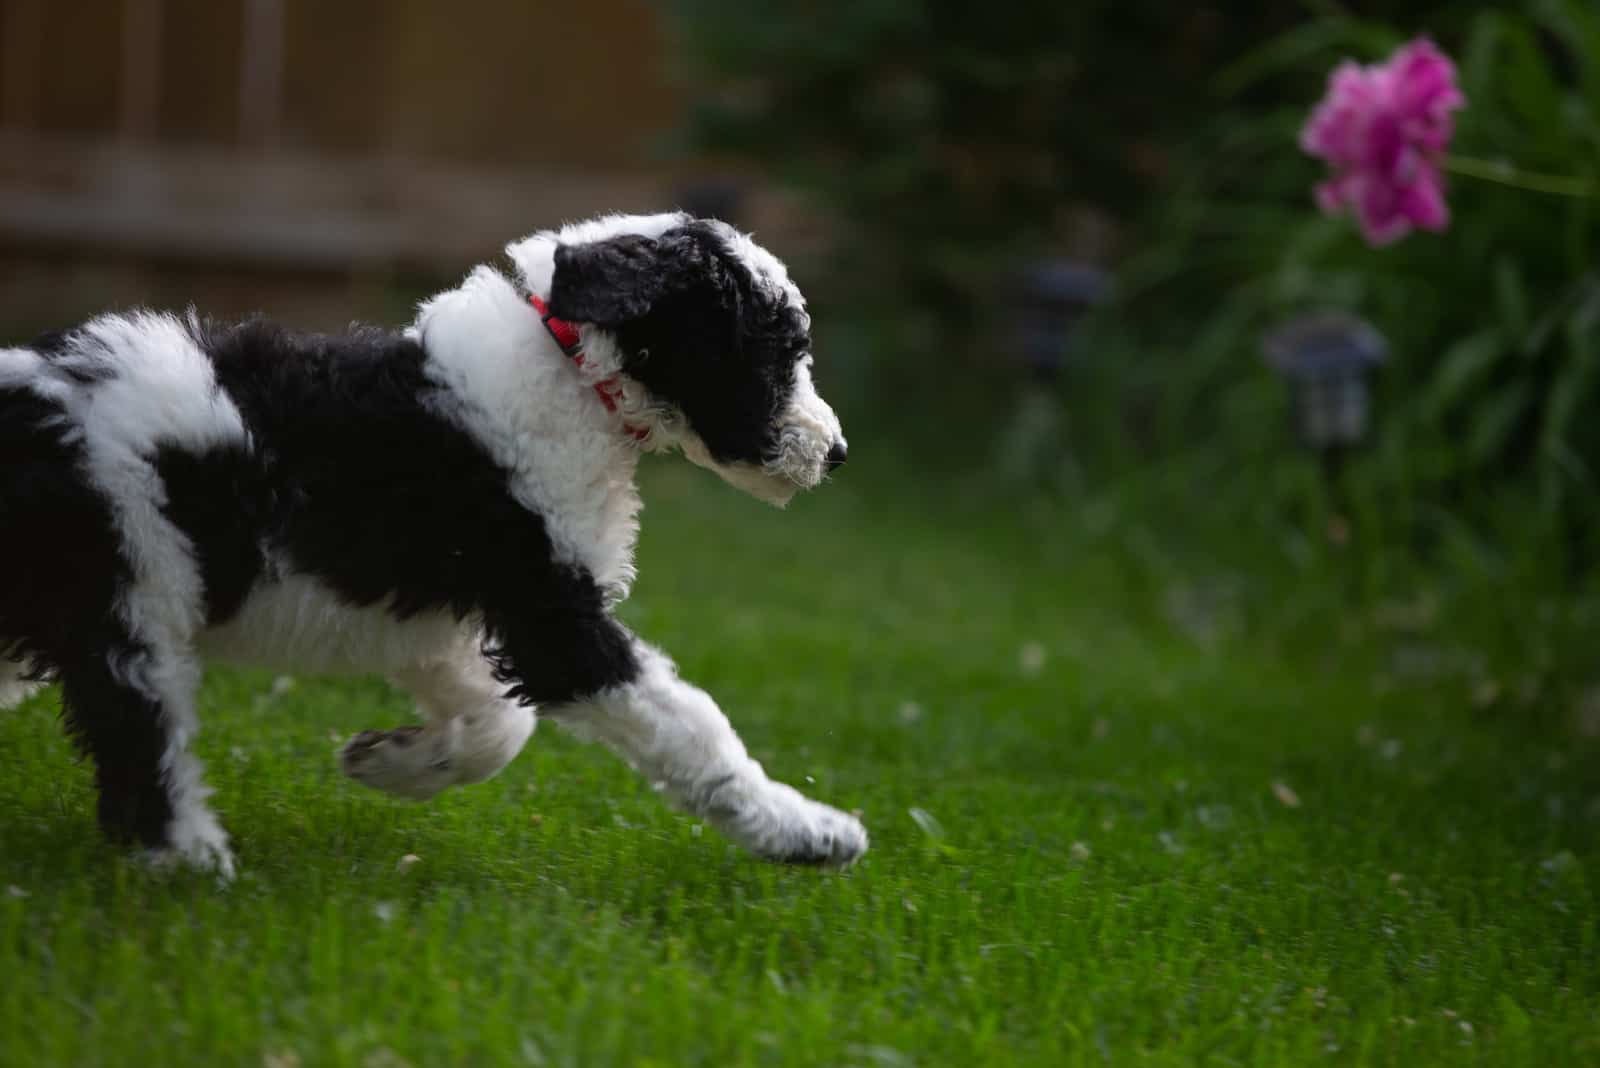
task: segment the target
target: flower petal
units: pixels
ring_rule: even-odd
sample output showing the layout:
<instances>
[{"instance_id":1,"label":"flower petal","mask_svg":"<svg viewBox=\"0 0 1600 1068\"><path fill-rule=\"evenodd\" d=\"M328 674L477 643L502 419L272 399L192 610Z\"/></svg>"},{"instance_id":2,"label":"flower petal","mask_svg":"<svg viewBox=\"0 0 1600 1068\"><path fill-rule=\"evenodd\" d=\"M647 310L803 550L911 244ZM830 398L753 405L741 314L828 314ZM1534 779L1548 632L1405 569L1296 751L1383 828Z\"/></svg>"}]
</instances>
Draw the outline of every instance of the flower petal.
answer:
<instances>
[{"instance_id":1,"label":"flower petal","mask_svg":"<svg viewBox=\"0 0 1600 1068\"><path fill-rule=\"evenodd\" d=\"M1453 113L1466 106L1466 99L1458 87L1455 64L1430 40L1421 37L1400 48L1385 63L1364 67L1347 60L1331 73L1325 94L1300 132L1300 146L1308 155L1325 160L1334 170L1333 178L1315 189L1320 210L1333 214L1353 207L1367 241L1381 246L1403 238L1414 227L1442 231L1450 222L1444 183L1436 160L1447 150L1454 133Z\"/></svg>"},{"instance_id":2,"label":"flower petal","mask_svg":"<svg viewBox=\"0 0 1600 1068\"><path fill-rule=\"evenodd\" d=\"M1356 196L1355 205L1364 236L1373 247L1383 247L1394 243L1407 235L1412 229L1410 221L1401 209L1398 191L1393 185L1364 176Z\"/></svg>"},{"instance_id":3,"label":"flower petal","mask_svg":"<svg viewBox=\"0 0 1600 1068\"><path fill-rule=\"evenodd\" d=\"M1403 190L1399 199L1399 210L1411 223L1420 228L1437 232L1443 231L1448 227L1450 215L1444 191L1443 177L1431 166L1419 179Z\"/></svg>"}]
</instances>

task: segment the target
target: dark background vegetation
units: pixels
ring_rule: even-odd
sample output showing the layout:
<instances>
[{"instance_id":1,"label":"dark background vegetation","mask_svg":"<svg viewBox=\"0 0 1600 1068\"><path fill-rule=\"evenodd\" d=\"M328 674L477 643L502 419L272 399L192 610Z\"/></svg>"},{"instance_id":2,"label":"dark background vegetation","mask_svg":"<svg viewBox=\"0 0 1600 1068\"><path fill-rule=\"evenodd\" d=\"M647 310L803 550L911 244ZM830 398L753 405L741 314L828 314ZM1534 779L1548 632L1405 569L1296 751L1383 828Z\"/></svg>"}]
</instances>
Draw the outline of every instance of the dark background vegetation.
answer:
<instances>
[{"instance_id":1,"label":"dark background vegetation","mask_svg":"<svg viewBox=\"0 0 1600 1068\"><path fill-rule=\"evenodd\" d=\"M411 302L521 232L592 212L685 206L728 216L789 258L817 310L822 381L847 411L859 460L852 473L937 509L958 498L1001 519L1044 514L1037 537L1085 535L1134 546L1148 539L1175 570L1224 570L1259 590L1261 625L1278 626L1270 604L1285 585L1325 591L1344 607L1426 595L1509 635L1526 635L1530 599L1551 598L1561 619L1584 618L1596 556L1596 337L1600 284L1593 265L1597 205L1454 179L1452 230L1372 251L1348 220L1320 218L1310 198L1320 170L1296 149L1296 132L1340 59L1377 60L1410 36L1427 32L1458 60L1471 105L1459 122L1462 152L1577 177L1600 172L1600 16L1586 0L1348 3L1327 0L1181 5L1145 0L972 5L905 0L599 1L580 10L491 0L316 5L306 0L96 0L72 5L0 0L0 319L14 338L115 304L198 305L227 314L262 308L306 326L336 325L356 315L403 322ZM1377 421L1334 480L1293 439L1286 388L1260 360L1263 335L1296 314L1335 309L1362 315L1386 335L1393 355L1376 379ZM1021 350L1019 271L1042 256L1081 259L1109 273L1112 294L1059 342L1060 360L1042 369ZM1584 649L1585 625L1562 640Z\"/></svg>"},{"instance_id":2,"label":"dark background vegetation","mask_svg":"<svg viewBox=\"0 0 1600 1068\"><path fill-rule=\"evenodd\" d=\"M1593 324L1593 206L1456 181L1454 231L1381 252L1365 248L1347 221L1319 219L1308 205L1318 168L1295 151L1295 133L1340 58L1377 59L1412 34L1428 32L1459 60L1470 101L1458 142L1465 152L1570 174L1593 173L1600 158L1598 18L1589 4L1230 4L1185 8L1156 3L1002 4L975 20L966 5L897 3L744 5L697 0L675 6L697 88L691 118L695 142L757 164L837 222L830 274L858 318L880 321L875 355L894 382L994 375L1005 361L994 345L1014 311L1006 270L1028 255L1084 255L1109 264L1119 277L1119 296L1090 324L1064 395L1102 472L1106 451L1131 461L1202 456L1255 469L1263 478L1234 481L1246 496L1270 495L1283 437L1273 384L1252 361L1262 333L1293 312L1341 307L1372 319L1394 344L1382 428L1358 478L1384 514L1382 535L1429 547L1451 521L1482 522L1504 492L1527 493L1543 514L1591 526L1593 439L1578 416L1593 398L1588 366Z\"/></svg>"},{"instance_id":3,"label":"dark background vegetation","mask_svg":"<svg viewBox=\"0 0 1600 1068\"><path fill-rule=\"evenodd\" d=\"M1376 61L1412 35L1428 34L1458 60L1469 101L1456 144L1461 153L1561 174L1593 177L1600 168L1600 14L1587 2L1171 5L1151 2L995 5L976 19L968 5L899 3L742 5L714 0L676 3L674 25L689 62L692 142L754 164L834 222L826 291L838 292L831 321L851 323L873 393L918 400L890 407L930 449L940 441L968 460L985 455L983 428L1001 428L990 486L1002 500L1017 479L1067 498L1112 500L1138 514L1167 514L1166 532L1206 556L1237 554L1256 572L1282 565L1308 582L1336 572L1348 595L1372 600L1425 584L1515 615L1528 607L1507 588L1579 598L1595 565L1596 343L1600 288L1593 266L1597 205L1453 180L1454 228L1382 251L1365 247L1350 220L1320 218L1310 202L1319 167L1296 150L1297 131L1340 60ZM1368 442L1332 482L1292 444L1284 387L1260 362L1261 337L1292 315L1336 309L1366 317L1388 337L1393 356L1377 380L1378 418ZM1058 376L1044 384L1023 375L1005 340L1018 307L1014 269L1031 256L1083 256L1112 270L1116 292L1077 329ZM1057 397L1057 419L1039 418L1039 390Z\"/></svg>"}]
</instances>

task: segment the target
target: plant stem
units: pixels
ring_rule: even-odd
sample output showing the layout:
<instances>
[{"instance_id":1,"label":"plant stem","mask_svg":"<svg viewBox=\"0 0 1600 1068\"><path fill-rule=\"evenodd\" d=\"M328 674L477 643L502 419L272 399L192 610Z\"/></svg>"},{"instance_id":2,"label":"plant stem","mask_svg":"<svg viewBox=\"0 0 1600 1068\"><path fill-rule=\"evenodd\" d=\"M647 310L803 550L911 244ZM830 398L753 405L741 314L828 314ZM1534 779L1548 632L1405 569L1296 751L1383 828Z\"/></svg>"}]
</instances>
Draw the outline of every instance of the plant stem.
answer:
<instances>
[{"instance_id":1,"label":"plant stem","mask_svg":"<svg viewBox=\"0 0 1600 1068\"><path fill-rule=\"evenodd\" d=\"M1525 171L1506 163L1456 156L1446 156L1441 161L1444 169L1452 173L1496 183L1523 190L1580 199L1600 199L1600 184L1590 179L1559 176Z\"/></svg>"}]
</instances>

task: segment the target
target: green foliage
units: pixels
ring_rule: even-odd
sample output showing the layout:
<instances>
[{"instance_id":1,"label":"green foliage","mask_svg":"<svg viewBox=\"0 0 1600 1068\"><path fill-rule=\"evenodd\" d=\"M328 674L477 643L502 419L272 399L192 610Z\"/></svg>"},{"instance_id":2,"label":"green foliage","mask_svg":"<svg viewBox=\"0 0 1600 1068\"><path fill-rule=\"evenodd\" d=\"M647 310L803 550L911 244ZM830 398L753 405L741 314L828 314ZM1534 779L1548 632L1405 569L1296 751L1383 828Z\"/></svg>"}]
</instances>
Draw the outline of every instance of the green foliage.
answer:
<instances>
[{"instance_id":1,"label":"green foliage","mask_svg":"<svg viewBox=\"0 0 1600 1068\"><path fill-rule=\"evenodd\" d=\"M1132 212L1169 167L1162 137L1197 118L1203 102L1184 90L1231 49L1271 28L1281 5L1265 0L1229 5L1229 15L1152 0L1089 0L1077 4L1031 0L974 7L949 0L785 0L757 5L731 0L678 0L672 6L692 82L699 91L689 134L700 147L746 159L809 198L838 224L839 265L854 292L901 316L927 313L945 325L973 321L972 310L990 294L992 271L1021 250L1054 244L1070 226L1067 208L1084 201Z\"/></svg>"},{"instance_id":2,"label":"green foliage","mask_svg":"<svg viewBox=\"0 0 1600 1068\"><path fill-rule=\"evenodd\" d=\"M1593 266L1600 233L1600 202L1543 195L1458 176L1452 183L1453 227L1445 235L1417 235L1390 249L1369 249L1350 220L1318 218L1309 201L1319 166L1297 155L1294 136L1334 64L1348 56L1371 62L1421 27L1429 29L1458 58L1470 107L1459 119L1458 153L1579 178L1600 178L1600 15L1586 0L1539 0L1515 8L1446 10L1403 31L1340 13L1309 21L1225 71L1217 81L1232 102L1194 139L1185 184L1155 214L1148 243L1126 266L1123 303L1104 322L1102 340L1148 352L1152 373L1161 376L1158 452L1203 447L1230 458L1263 462L1281 442L1281 392L1255 364L1261 335L1291 314L1330 307L1351 310L1373 321L1392 341L1394 358L1380 381L1384 413L1373 448L1352 473L1348 491L1365 497L1381 528L1370 535L1429 545L1451 523L1483 524L1492 503L1514 500L1531 525L1581 563L1593 550L1587 531L1598 525L1594 464L1600 461L1600 425L1582 416L1600 404L1595 348L1600 327L1600 272Z\"/></svg>"},{"instance_id":3,"label":"green foliage","mask_svg":"<svg viewBox=\"0 0 1600 1068\"><path fill-rule=\"evenodd\" d=\"M1600 270L1594 267L1600 204L1523 192L1458 175L1452 182L1453 229L1370 250L1349 220L1320 218L1310 199L1320 166L1299 153L1296 136L1333 67L1347 57L1373 62L1415 34L1428 33L1458 58L1471 106L1460 118L1459 152L1536 171L1600 179L1600 14L1589 0L1265 3L1186 8L1150 1L992 5L976 17L969 6L907 0L749 5L723 0L681 0L674 5L693 81L704 91L692 131L700 144L759 165L840 223L831 318L877 319L867 351L894 368L924 368L962 348L962 327L992 328L1007 264L1040 248L1071 246L1074 209L1084 205L1115 222L1128 253L1117 265L1119 300L1091 323L1075 348L1089 355L1064 385L1074 463L1059 462L1059 433L1032 435L1053 469L1104 481L1155 459L1208 509L1275 522L1312 507L1321 491L1292 457L1284 391L1259 362L1261 336L1290 316L1318 308L1350 309L1375 323L1391 341L1395 358L1380 376L1380 421L1370 449L1348 469L1341 506L1363 522L1363 543L1438 554L1444 542L1494 545L1509 514L1522 544L1538 555L1557 548L1576 567L1594 555L1600 422L1584 417L1600 403ZM983 391L957 367L935 381L971 415ZM976 354L990 379L1004 335L985 328Z\"/></svg>"}]
</instances>

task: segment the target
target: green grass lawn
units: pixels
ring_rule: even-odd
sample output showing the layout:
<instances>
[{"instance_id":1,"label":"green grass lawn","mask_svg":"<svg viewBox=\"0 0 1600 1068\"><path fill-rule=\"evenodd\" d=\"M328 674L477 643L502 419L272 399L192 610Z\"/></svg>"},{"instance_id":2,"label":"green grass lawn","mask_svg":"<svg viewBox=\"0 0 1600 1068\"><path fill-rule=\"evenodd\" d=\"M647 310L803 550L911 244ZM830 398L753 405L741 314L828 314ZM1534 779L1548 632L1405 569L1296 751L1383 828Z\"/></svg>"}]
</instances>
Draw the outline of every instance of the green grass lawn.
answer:
<instances>
[{"instance_id":1,"label":"green grass lawn","mask_svg":"<svg viewBox=\"0 0 1600 1068\"><path fill-rule=\"evenodd\" d=\"M1600 1063L1599 746L1567 722L1485 699L1450 673L1408 669L1450 643L1448 630L1391 663L1362 644L1275 641L1268 627L1210 628L1215 602L1162 586L1049 511L1008 518L953 504L955 493L877 498L861 465L782 515L740 499L697 472L651 470L639 585L624 614L719 699L769 772L866 818L874 849L845 874L767 867L670 812L612 756L546 729L499 779L416 807L346 784L334 767L336 738L409 720L405 701L376 683L216 672L206 682L200 747L243 869L230 888L193 874L154 874L99 843L87 768L73 761L45 694L0 724L0 1061L7 1065L736 1065L1491 1063ZM1298 592L1289 584L1266 594L1292 608Z\"/></svg>"}]
</instances>

